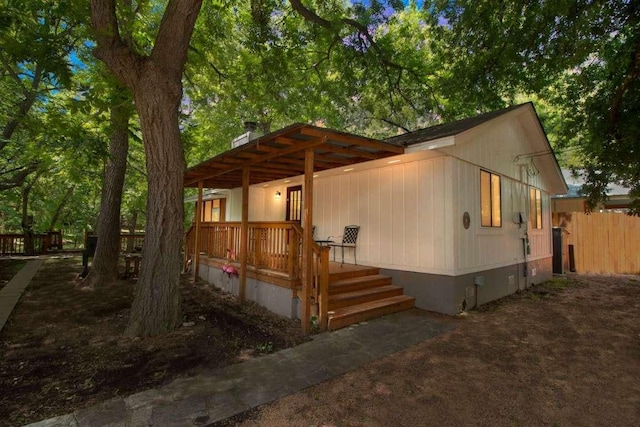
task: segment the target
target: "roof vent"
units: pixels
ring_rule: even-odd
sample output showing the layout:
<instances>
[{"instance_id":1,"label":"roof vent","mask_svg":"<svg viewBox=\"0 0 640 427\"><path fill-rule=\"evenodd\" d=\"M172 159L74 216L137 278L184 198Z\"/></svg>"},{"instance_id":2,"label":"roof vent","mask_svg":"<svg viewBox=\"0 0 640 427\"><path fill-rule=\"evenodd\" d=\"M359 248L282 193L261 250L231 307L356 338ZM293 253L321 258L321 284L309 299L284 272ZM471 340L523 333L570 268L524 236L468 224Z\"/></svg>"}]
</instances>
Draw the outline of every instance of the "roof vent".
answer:
<instances>
[{"instance_id":1,"label":"roof vent","mask_svg":"<svg viewBox=\"0 0 640 427\"><path fill-rule=\"evenodd\" d=\"M249 142L254 139L255 139L262 135L257 131L257 126L258 126L257 122L248 121L243 123L245 132L241 135L233 139L231 143L231 148L235 148L245 144Z\"/></svg>"}]
</instances>

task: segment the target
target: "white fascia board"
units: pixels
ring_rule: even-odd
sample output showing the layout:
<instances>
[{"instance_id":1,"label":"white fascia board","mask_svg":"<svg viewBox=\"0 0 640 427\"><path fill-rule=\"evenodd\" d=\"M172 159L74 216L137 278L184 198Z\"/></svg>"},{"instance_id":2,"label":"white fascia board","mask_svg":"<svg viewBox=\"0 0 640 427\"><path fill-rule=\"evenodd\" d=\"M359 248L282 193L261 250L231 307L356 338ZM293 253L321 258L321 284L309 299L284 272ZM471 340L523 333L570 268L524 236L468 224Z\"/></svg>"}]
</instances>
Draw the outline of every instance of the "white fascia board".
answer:
<instances>
[{"instance_id":1,"label":"white fascia board","mask_svg":"<svg viewBox=\"0 0 640 427\"><path fill-rule=\"evenodd\" d=\"M408 153L420 151L431 150L449 146L455 145L455 136L449 136L447 137L441 138L433 140L415 144L410 145L405 149L405 153Z\"/></svg>"},{"instance_id":2,"label":"white fascia board","mask_svg":"<svg viewBox=\"0 0 640 427\"><path fill-rule=\"evenodd\" d=\"M207 189L203 191L203 200L209 200L219 198L224 195L229 193L229 189ZM185 197L184 202L186 203L191 202L195 202L198 200L198 196L197 195L193 196Z\"/></svg>"}]
</instances>

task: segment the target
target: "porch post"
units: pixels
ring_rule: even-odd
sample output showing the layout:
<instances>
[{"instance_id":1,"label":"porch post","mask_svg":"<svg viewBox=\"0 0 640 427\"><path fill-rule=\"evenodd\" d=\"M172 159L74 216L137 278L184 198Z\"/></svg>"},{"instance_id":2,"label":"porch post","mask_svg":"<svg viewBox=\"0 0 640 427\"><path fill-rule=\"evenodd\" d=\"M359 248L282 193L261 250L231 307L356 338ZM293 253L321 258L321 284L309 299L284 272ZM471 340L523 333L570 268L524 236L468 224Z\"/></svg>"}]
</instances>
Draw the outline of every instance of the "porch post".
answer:
<instances>
[{"instance_id":1,"label":"porch post","mask_svg":"<svg viewBox=\"0 0 640 427\"><path fill-rule=\"evenodd\" d=\"M200 254L200 235L201 221L203 209L203 181L198 181L198 197L195 215L196 215L195 222L195 233L194 254L195 258L194 263L194 277L197 281L199 278Z\"/></svg>"},{"instance_id":2,"label":"porch post","mask_svg":"<svg viewBox=\"0 0 640 427\"><path fill-rule=\"evenodd\" d=\"M302 262L302 303L301 318L303 331L308 333L310 329L311 290L313 279L313 258L311 242L313 238L312 232L313 216L313 184L314 162L314 152L312 147L305 150L305 165L303 207L302 225L303 229Z\"/></svg>"},{"instance_id":3,"label":"porch post","mask_svg":"<svg viewBox=\"0 0 640 427\"><path fill-rule=\"evenodd\" d=\"M240 254L239 290L239 298L241 303L246 302L246 288L248 248L248 219L249 197L249 183L250 171L247 167L243 168L242 183L242 206L241 229Z\"/></svg>"}]
</instances>

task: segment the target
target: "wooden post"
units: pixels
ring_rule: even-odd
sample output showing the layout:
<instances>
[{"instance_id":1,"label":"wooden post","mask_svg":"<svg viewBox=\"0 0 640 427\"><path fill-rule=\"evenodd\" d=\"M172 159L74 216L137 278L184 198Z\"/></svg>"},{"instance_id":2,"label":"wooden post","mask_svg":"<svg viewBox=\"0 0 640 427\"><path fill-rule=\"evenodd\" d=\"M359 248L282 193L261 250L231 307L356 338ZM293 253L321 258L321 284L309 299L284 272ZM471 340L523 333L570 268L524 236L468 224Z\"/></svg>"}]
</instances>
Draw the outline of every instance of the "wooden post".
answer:
<instances>
[{"instance_id":1,"label":"wooden post","mask_svg":"<svg viewBox=\"0 0 640 427\"><path fill-rule=\"evenodd\" d=\"M194 263L194 277L197 281L199 278L200 252L200 235L201 221L203 209L203 181L198 182L198 198L195 215L196 215L195 222L195 231L194 254L195 258Z\"/></svg>"},{"instance_id":2,"label":"wooden post","mask_svg":"<svg viewBox=\"0 0 640 427\"><path fill-rule=\"evenodd\" d=\"M248 168L243 168L242 183L242 210L241 231L240 254L239 290L239 298L241 303L246 302L246 282L247 274L248 242L248 220L249 198L249 182L250 172Z\"/></svg>"},{"instance_id":3,"label":"wooden post","mask_svg":"<svg viewBox=\"0 0 640 427\"><path fill-rule=\"evenodd\" d=\"M319 325L320 331L326 331L328 326L328 299L329 277L329 255L330 247L326 246L320 248L319 287L319 297L318 306Z\"/></svg>"},{"instance_id":4,"label":"wooden post","mask_svg":"<svg viewBox=\"0 0 640 427\"><path fill-rule=\"evenodd\" d=\"M302 223L303 231L302 276L302 304L301 317L303 332L308 333L310 329L311 295L313 280L313 261L312 246L313 202L313 184L314 162L314 152L312 147L305 150L305 165L303 207Z\"/></svg>"}]
</instances>

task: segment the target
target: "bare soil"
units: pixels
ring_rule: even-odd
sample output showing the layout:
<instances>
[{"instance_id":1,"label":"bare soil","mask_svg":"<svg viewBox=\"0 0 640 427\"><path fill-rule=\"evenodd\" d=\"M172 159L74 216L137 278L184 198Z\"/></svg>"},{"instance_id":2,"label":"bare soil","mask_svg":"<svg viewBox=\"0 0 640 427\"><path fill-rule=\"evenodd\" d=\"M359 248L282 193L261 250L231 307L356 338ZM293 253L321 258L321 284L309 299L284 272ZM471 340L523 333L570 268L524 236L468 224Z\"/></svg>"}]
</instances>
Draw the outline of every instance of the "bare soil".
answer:
<instances>
[{"instance_id":1,"label":"bare soil","mask_svg":"<svg viewBox=\"0 0 640 427\"><path fill-rule=\"evenodd\" d=\"M21 260L7 258L5 259L0 259L0 291L11 279L24 265L25 261Z\"/></svg>"},{"instance_id":2,"label":"bare soil","mask_svg":"<svg viewBox=\"0 0 640 427\"><path fill-rule=\"evenodd\" d=\"M505 426L598 426L607 425L640 426L640 278L636 276L573 276L566 279L556 279L459 317L457 329L406 350L371 363L362 368L287 397L229 421L224 425L261 426L458 426L462 425Z\"/></svg>"},{"instance_id":3,"label":"bare soil","mask_svg":"<svg viewBox=\"0 0 640 427\"><path fill-rule=\"evenodd\" d=\"M80 258L49 259L44 264L21 299L0 336L0 426L15 426L70 412L121 395L126 395L165 384L177 377L188 376L242 361L261 353L271 352L307 341L298 322L276 316L252 303L241 305L232 297L203 282L195 282L187 276L182 277L183 312L185 324L173 333L142 339L123 336L132 300L135 280L123 280L93 291L78 288L77 276L82 270ZM0 273L10 271L3 262Z\"/></svg>"}]
</instances>

